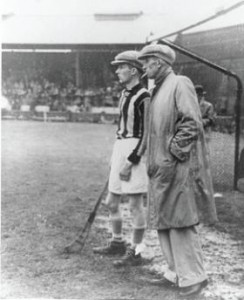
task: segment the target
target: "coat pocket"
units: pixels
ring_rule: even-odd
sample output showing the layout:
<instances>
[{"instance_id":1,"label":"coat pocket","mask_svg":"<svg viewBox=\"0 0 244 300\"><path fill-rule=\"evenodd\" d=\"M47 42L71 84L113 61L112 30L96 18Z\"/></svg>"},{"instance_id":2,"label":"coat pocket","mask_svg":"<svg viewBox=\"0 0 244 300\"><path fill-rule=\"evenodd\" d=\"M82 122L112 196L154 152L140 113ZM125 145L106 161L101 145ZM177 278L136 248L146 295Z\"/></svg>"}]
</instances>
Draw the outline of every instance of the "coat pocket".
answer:
<instances>
[{"instance_id":1,"label":"coat pocket","mask_svg":"<svg viewBox=\"0 0 244 300\"><path fill-rule=\"evenodd\" d=\"M148 175L150 179L154 179L158 180L163 183L170 182L174 177L176 173L176 167L177 161L175 160L173 161L167 161L161 162L163 163L159 165L155 164L156 165L149 166L148 171Z\"/></svg>"}]
</instances>

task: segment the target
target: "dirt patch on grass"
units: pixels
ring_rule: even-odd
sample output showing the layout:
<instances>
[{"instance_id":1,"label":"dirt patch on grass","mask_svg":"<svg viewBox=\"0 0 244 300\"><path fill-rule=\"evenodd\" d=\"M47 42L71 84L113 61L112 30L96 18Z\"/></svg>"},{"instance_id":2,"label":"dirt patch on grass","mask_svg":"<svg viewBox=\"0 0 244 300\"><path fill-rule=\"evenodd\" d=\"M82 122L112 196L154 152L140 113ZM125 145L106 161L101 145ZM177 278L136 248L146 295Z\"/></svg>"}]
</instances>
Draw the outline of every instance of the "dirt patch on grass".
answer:
<instances>
[{"instance_id":1,"label":"dirt patch on grass","mask_svg":"<svg viewBox=\"0 0 244 300\"><path fill-rule=\"evenodd\" d=\"M61 254L64 247L73 239L80 228L85 223L106 180L110 156L114 139L115 127L110 125L62 123L45 123L6 121L2 123L2 254L2 280L1 299L32 298L92 299L163 299L172 300L178 299L177 292L145 284L145 278L152 278L162 273L165 266L165 261L159 249L156 233L152 231L146 232L143 254L146 264L140 267L121 269L113 269L112 258L97 256L92 253L92 247L105 243L110 234L106 208L102 204L82 254L67 257ZM214 227L201 227L201 232L207 272L210 278L210 284L197 299L223 300L236 299L244 299L243 291L244 273L244 197L241 193L217 190L224 195L216 199L220 222ZM125 219L124 230L125 239L129 240L131 231L128 205L126 198L122 206ZM217 147L217 140L212 148ZM214 169L220 170L219 166Z\"/></svg>"}]
</instances>

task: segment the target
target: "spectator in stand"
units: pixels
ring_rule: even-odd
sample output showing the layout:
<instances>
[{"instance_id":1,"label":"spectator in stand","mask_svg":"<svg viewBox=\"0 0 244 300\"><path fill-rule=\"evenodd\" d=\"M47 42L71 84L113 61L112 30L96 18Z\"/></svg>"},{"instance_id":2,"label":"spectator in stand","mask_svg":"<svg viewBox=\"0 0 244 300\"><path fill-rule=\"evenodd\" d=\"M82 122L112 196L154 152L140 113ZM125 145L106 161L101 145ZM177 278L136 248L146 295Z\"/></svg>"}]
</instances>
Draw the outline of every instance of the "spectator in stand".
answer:
<instances>
[{"instance_id":1,"label":"spectator in stand","mask_svg":"<svg viewBox=\"0 0 244 300\"><path fill-rule=\"evenodd\" d=\"M110 86L106 88L106 93L104 101L104 105L107 106L113 106L113 100L112 89Z\"/></svg>"},{"instance_id":2,"label":"spectator in stand","mask_svg":"<svg viewBox=\"0 0 244 300\"><path fill-rule=\"evenodd\" d=\"M85 92L84 99L84 111L89 112L91 112L92 108L92 98L91 100L92 96L91 97L90 93Z\"/></svg>"},{"instance_id":3,"label":"spectator in stand","mask_svg":"<svg viewBox=\"0 0 244 300\"><path fill-rule=\"evenodd\" d=\"M67 88L63 87L62 87L60 91L60 98L61 102L67 103Z\"/></svg>"},{"instance_id":4,"label":"spectator in stand","mask_svg":"<svg viewBox=\"0 0 244 300\"><path fill-rule=\"evenodd\" d=\"M3 115L6 111L7 112L11 111L12 108L10 103L6 97L5 96L1 96L1 111Z\"/></svg>"},{"instance_id":5,"label":"spectator in stand","mask_svg":"<svg viewBox=\"0 0 244 300\"><path fill-rule=\"evenodd\" d=\"M83 95L82 91L80 87L77 87L74 95L74 99L73 104L79 107L81 111L82 109L83 111Z\"/></svg>"},{"instance_id":6,"label":"spectator in stand","mask_svg":"<svg viewBox=\"0 0 244 300\"><path fill-rule=\"evenodd\" d=\"M41 85L43 85L43 89L45 90L49 90L47 89L49 88L51 84L48 80L44 78L43 80L43 84Z\"/></svg>"},{"instance_id":7,"label":"spectator in stand","mask_svg":"<svg viewBox=\"0 0 244 300\"><path fill-rule=\"evenodd\" d=\"M118 107L119 98L121 90L120 86L119 86L118 82L115 82L112 89L113 107L114 105L114 107Z\"/></svg>"},{"instance_id":8,"label":"spectator in stand","mask_svg":"<svg viewBox=\"0 0 244 300\"><path fill-rule=\"evenodd\" d=\"M6 98L8 94L8 92L7 83L4 79L2 82L2 96L3 94Z\"/></svg>"},{"instance_id":9,"label":"spectator in stand","mask_svg":"<svg viewBox=\"0 0 244 300\"><path fill-rule=\"evenodd\" d=\"M73 96L75 90L75 86L74 85L70 80L67 85L67 93L68 95L72 95Z\"/></svg>"},{"instance_id":10,"label":"spectator in stand","mask_svg":"<svg viewBox=\"0 0 244 300\"><path fill-rule=\"evenodd\" d=\"M62 83L62 88L60 89L57 83L52 82L43 76L42 72L38 72L31 67L19 74L20 73L15 74L14 70L8 70L9 76L4 76L2 87L2 92L7 98L15 110L19 110L22 104L25 105L30 105L32 110L38 105L49 105L51 110L59 111L63 111L68 107L72 107L71 110L75 107L75 111L91 111L91 106L110 106L117 107L120 93L123 88L116 82L112 82L110 87L88 88L84 91L79 87L76 88L72 81L70 79L66 85L64 80Z\"/></svg>"},{"instance_id":11,"label":"spectator in stand","mask_svg":"<svg viewBox=\"0 0 244 300\"><path fill-rule=\"evenodd\" d=\"M206 140L209 144L210 140L212 129L215 123L215 113L213 105L209 102L205 100L206 90L205 92L202 85L197 85L196 84L195 89L200 107L200 108L202 119L205 135Z\"/></svg>"},{"instance_id":12,"label":"spectator in stand","mask_svg":"<svg viewBox=\"0 0 244 300\"><path fill-rule=\"evenodd\" d=\"M33 94L31 89L29 88L28 88L26 93L23 98L22 103L24 105L29 105L31 108L33 101Z\"/></svg>"},{"instance_id":13,"label":"spectator in stand","mask_svg":"<svg viewBox=\"0 0 244 300\"><path fill-rule=\"evenodd\" d=\"M51 84L49 92L51 99L51 110L55 111L59 111L59 90L56 84L52 83Z\"/></svg>"},{"instance_id":14,"label":"spectator in stand","mask_svg":"<svg viewBox=\"0 0 244 300\"><path fill-rule=\"evenodd\" d=\"M47 91L45 90L41 93L40 93L38 101L38 105L47 106L49 106L51 102L51 99Z\"/></svg>"}]
</instances>

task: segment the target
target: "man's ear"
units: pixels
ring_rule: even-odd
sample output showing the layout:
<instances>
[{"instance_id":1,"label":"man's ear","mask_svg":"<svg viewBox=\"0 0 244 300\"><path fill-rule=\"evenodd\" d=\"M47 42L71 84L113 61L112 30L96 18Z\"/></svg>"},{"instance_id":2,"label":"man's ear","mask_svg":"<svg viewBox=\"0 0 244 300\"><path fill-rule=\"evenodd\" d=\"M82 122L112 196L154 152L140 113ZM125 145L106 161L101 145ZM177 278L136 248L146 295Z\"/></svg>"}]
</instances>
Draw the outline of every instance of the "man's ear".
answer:
<instances>
[{"instance_id":1,"label":"man's ear","mask_svg":"<svg viewBox=\"0 0 244 300\"><path fill-rule=\"evenodd\" d=\"M135 75L139 72L138 71L134 66L131 70L132 75Z\"/></svg>"},{"instance_id":2,"label":"man's ear","mask_svg":"<svg viewBox=\"0 0 244 300\"><path fill-rule=\"evenodd\" d=\"M156 61L158 66L160 67L165 64L163 62L159 57Z\"/></svg>"}]
</instances>

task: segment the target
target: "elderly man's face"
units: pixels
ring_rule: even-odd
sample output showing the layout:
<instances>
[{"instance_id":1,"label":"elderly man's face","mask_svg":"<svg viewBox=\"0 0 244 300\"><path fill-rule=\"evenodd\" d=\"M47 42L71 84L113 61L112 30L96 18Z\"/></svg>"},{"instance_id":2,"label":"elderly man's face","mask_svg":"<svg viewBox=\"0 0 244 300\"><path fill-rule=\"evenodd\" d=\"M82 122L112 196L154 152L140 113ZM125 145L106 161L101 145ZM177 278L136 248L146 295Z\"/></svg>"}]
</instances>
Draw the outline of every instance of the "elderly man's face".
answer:
<instances>
[{"instance_id":1,"label":"elderly man's face","mask_svg":"<svg viewBox=\"0 0 244 300\"><path fill-rule=\"evenodd\" d=\"M151 56L153 57L150 57L142 59L143 67L143 71L146 72L147 75L149 79L154 79L156 78L158 73L166 71L170 66L166 62L161 59Z\"/></svg>"},{"instance_id":2,"label":"elderly man's face","mask_svg":"<svg viewBox=\"0 0 244 300\"><path fill-rule=\"evenodd\" d=\"M115 73L116 73L119 79L120 83L124 84L128 84L132 79L133 75L133 69L130 65L126 64L119 64L117 68Z\"/></svg>"},{"instance_id":3,"label":"elderly man's face","mask_svg":"<svg viewBox=\"0 0 244 300\"><path fill-rule=\"evenodd\" d=\"M158 59L155 57L148 57L142 60L143 65L143 69L146 73L149 79L154 79L158 73L159 69L160 69L160 65Z\"/></svg>"}]
</instances>

